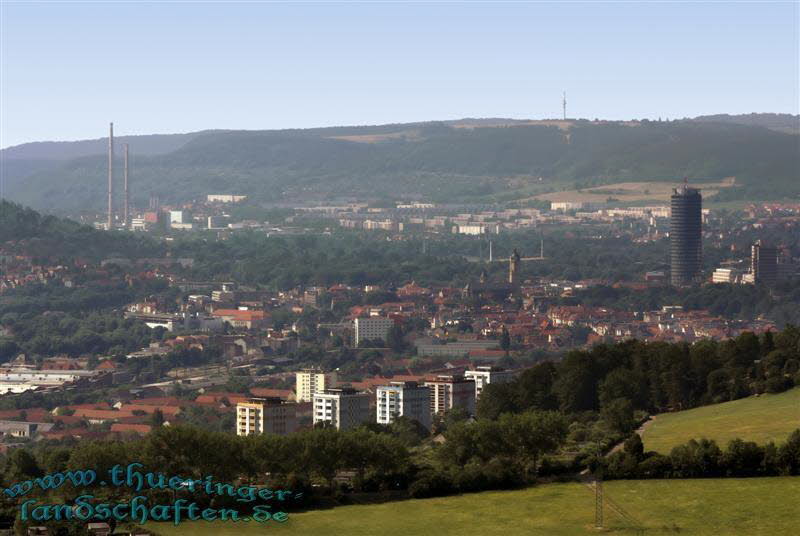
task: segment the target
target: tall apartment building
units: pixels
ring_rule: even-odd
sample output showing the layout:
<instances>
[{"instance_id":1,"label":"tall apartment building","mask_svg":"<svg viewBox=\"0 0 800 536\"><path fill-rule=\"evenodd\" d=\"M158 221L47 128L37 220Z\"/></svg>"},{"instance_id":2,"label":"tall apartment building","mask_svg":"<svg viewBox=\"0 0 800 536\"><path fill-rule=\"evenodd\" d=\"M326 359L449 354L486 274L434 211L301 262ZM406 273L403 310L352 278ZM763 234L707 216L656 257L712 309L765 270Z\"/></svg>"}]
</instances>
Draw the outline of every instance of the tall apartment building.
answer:
<instances>
[{"instance_id":1,"label":"tall apartment building","mask_svg":"<svg viewBox=\"0 0 800 536\"><path fill-rule=\"evenodd\" d=\"M488 366L479 366L474 370L468 370L464 372L464 378L475 381L475 396L476 402L485 386L494 383L505 383L511 381L514 377L513 371L508 371L494 367Z\"/></svg>"},{"instance_id":2,"label":"tall apartment building","mask_svg":"<svg viewBox=\"0 0 800 536\"><path fill-rule=\"evenodd\" d=\"M768 247L759 240L751 246L751 270L755 283L762 283L768 285L774 284L778 278L778 265L777 261L778 257L777 248L773 247Z\"/></svg>"},{"instance_id":3,"label":"tall apartment building","mask_svg":"<svg viewBox=\"0 0 800 536\"><path fill-rule=\"evenodd\" d=\"M671 198L670 243L671 282L675 286L687 286L696 282L702 277L702 198L699 190L685 185L674 189Z\"/></svg>"},{"instance_id":4,"label":"tall apartment building","mask_svg":"<svg viewBox=\"0 0 800 536\"><path fill-rule=\"evenodd\" d=\"M470 415L474 415L476 408L475 404L476 400L475 395L475 381L471 379L467 379L460 375L441 375L426 381L425 385L430 388L430 408L431 414L443 414L456 407L460 407L466 410Z\"/></svg>"},{"instance_id":5,"label":"tall apartment building","mask_svg":"<svg viewBox=\"0 0 800 536\"><path fill-rule=\"evenodd\" d=\"M296 373L296 399L298 403L312 401L314 393L321 393L328 389L336 388L338 381L338 376L336 372L323 372L319 369L306 369Z\"/></svg>"},{"instance_id":6,"label":"tall apartment building","mask_svg":"<svg viewBox=\"0 0 800 536\"><path fill-rule=\"evenodd\" d=\"M376 396L377 423L386 425L394 422L396 417L401 416L418 421L428 430L431 426L431 411L430 407L431 391L429 387L420 385L416 382L409 381L407 382L393 382L389 385L376 387Z\"/></svg>"},{"instance_id":7,"label":"tall apartment building","mask_svg":"<svg viewBox=\"0 0 800 536\"><path fill-rule=\"evenodd\" d=\"M287 402L275 397L255 398L237 404L236 417L236 429L237 435L242 436L261 434L269 434L286 435L297 430L296 408L297 404Z\"/></svg>"},{"instance_id":8,"label":"tall apartment building","mask_svg":"<svg viewBox=\"0 0 800 536\"><path fill-rule=\"evenodd\" d=\"M332 425L339 430L345 430L356 427L370 420L370 399L367 393L358 392L352 388L341 388L337 389L328 389L321 393L314 393L313 398L313 425L324 422Z\"/></svg>"},{"instance_id":9,"label":"tall apartment building","mask_svg":"<svg viewBox=\"0 0 800 536\"><path fill-rule=\"evenodd\" d=\"M389 318L377 316L370 317L356 318L354 321L354 345L358 346L362 341L379 339L385 341L390 330L394 324L393 320Z\"/></svg>"}]
</instances>

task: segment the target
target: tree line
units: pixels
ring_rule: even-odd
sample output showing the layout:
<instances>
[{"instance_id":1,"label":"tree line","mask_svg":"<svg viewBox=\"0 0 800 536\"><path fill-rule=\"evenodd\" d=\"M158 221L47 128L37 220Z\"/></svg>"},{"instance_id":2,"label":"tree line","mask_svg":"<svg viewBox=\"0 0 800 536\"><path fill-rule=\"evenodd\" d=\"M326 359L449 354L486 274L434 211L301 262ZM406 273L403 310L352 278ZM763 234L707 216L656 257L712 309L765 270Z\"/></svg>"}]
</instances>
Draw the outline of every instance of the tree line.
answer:
<instances>
[{"instance_id":1,"label":"tree line","mask_svg":"<svg viewBox=\"0 0 800 536\"><path fill-rule=\"evenodd\" d=\"M600 412L621 433L631 432L635 426L634 411L639 410L651 413L684 409L736 399L766 392L780 392L800 384L800 328L790 325L778 333L767 332L759 336L748 331L726 341L703 340L693 344L681 343L645 342L634 340L613 344L599 344L590 349L569 351L560 362L542 362L525 371L513 381L505 384L490 384L484 390L477 404L479 417L495 419L504 413L516 413L532 409L545 410L559 410L565 413Z\"/></svg>"},{"instance_id":2,"label":"tree line","mask_svg":"<svg viewBox=\"0 0 800 536\"><path fill-rule=\"evenodd\" d=\"M800 475L800 428L790 434L785 442L778 446L771 442L765 445L759 445L754 442L735 439L730 441L724 451L712 439L692 439L685 444L674 447L667 456L654 452L645 452L640 436L635 434L625 441L623 449L595 462L593 470L607 479L688 478L779 476Z\"/></svg>"}]
</instances>

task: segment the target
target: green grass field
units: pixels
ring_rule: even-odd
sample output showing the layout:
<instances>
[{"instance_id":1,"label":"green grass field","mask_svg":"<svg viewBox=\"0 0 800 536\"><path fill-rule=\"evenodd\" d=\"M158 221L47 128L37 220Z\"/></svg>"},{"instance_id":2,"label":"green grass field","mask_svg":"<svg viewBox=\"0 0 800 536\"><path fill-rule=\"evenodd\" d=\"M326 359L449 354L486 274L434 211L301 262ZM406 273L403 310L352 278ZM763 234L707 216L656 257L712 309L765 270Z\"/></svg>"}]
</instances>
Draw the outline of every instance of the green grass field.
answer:
<instances>
[{"instance_id":1,"label":"green grass field","mask_svg":"<svg viewBox=\"0 0 800 536\"><path fill-rule=\"evenodd\" d=\"M723 450L729 441L737 437L762 444L773 441L777 444L784 442L791 431L800 427L800 387L783 393L746 398L720 404L702 407L680 412L660 414L648 424L642 434L645 449L667 454L674 446L682 444L691 439L707 438L716 440Z\"/></svg>"},{"instance_id":2,"label":"green grass field","mask_svg":"<svg viewBox=\"0 0 800 536\"><path fill-rule=\"evenodd\" d=\"M549 484L518 491L480 493L444 498L402 501L375 505L349 506L290 515L286 523L185 523L177 527L165 524L149 524L145 527L164 536L247 535L261 534L382 536L433 535L437 536L494 535L578 535L594 533L594 491L579 483ZM800 519L796 501L800 496L800 477L777 478L614 481L604 483L604 493L640 522L647 535L655 534L776 536L794 534ZM637 534L634 526L606 507L606 529L620 535Z\"/></svg>"}]
</instances>

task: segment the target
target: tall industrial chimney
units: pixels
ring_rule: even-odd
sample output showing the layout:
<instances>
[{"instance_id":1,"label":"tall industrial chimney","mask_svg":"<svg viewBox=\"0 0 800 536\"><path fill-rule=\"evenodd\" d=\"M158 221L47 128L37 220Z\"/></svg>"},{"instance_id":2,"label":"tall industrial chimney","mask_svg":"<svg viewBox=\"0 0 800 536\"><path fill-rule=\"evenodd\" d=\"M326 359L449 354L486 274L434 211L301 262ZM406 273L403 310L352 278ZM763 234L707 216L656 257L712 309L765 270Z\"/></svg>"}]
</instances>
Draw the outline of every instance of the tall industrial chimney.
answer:
<instances>
[{"instance_id":1,"label":"tall industrial chimney","mask_svg":"<svg viewBox=\"0 0 800 536\"><path fill-rule=\"evenodd\" d=\"M129 227L129 180L129 144L125 142L124 147L124 224L123 224L126 229Z\"/></svg>"},{"instance_id":2,"label":"tall industrial chimney","mask_svg":"<svg viewBox=\"0 0 800 536\"><path fill-rule=\"evenodd\" d=\"M113 226L113 147L113 121L110 125L108 148L108 195L107 218L107 229L111 230Z\"/></svg>"}]
</instances>

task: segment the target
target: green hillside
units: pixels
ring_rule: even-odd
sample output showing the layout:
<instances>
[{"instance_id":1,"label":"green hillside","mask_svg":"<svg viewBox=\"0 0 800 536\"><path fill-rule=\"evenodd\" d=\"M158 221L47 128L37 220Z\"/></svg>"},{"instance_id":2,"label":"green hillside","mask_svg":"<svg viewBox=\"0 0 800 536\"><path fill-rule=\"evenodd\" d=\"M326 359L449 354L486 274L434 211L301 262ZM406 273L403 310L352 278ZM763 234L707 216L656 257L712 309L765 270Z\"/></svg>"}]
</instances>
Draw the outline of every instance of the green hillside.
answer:
<instances>
[{"instance_id":1,"label":"green hillside","mask_svg":"<svg viewBox=\"0 0 800 536\"><path fill-rule=\"evenodd\" d=\"M144 205L152 193L166 202L182 201L215 192L238 192L263 201L327 199L351 195L366 197L417 195L439 201L482 201L501 194L506 198L558 190L630 180L640 181L713 180L736 176L738 187L726 190L725 197L784 198L800 193L800 168L799 137L754 126L686 121L629 123L578 121L554 122L487 121L434 123L278 131L211 131L198 134L177 150L161 155L132 154L132 187L134 204ZM103 206L105 195L106 160L102 154L74 159L56 169L47 169L8 186L7 196L39 209L68 211Z\"/></svg>"},{"instance_id":2,"label":"green hillside","mask_svg":"<svg viewBox=\"0 0 800 536\"><path fill-rule=\"evenodd\" d=\"M71 220L43 214L0 198L0 243L9 246L11 250L37 257L60 257L69 258L78 257L99 259L116 255L144 255L157 256L163 252L163 247L150 237L123 232L107 233Z\"/></svg>"},{"instance_id":3,"label":"green hillside","mask_svg":"<svg viewBox=\"0 0 800 536\"><path fill-rule=\"evenodd\" d=\"M594 492L581 483L550 484L519 491L478 493L453 497L406 501L364 506L349 506L290 515L286 523L218 523L192 522L179 525L153 524L144 527L163 536L180 536L280 534L293 535L328 534L403 536L411 534L447 536L480 535L540 535L545 536L594 534ZM723 536L727 535L770 536L791 533L797 521L796 502L787 498L800 496L800 477L774 478L618 481L604 483L605 494L639 522L647 535L688 534L695 536ZM638 534L632 523L624 519L607 506L605 512L606 528L619 535Z\"/></svg>"},{"instance_id":4,"label":"green hillside","mask_svg":"<svg viewBox=\"0 0 800 536\"><path fill-rule=\"evenodd\" d=\"M651 450L667 454L675 446L686 443L690 439L698 439L703 437L714 440L723 447L731 440L737 438L762 444L772 441L777 444L783 442L792 431L800 426L800 387L778 394L766 394L674 413L660 414L651 422L647 424L642 436L646 450Z\"/></svg>"}]
</instances>

